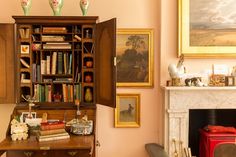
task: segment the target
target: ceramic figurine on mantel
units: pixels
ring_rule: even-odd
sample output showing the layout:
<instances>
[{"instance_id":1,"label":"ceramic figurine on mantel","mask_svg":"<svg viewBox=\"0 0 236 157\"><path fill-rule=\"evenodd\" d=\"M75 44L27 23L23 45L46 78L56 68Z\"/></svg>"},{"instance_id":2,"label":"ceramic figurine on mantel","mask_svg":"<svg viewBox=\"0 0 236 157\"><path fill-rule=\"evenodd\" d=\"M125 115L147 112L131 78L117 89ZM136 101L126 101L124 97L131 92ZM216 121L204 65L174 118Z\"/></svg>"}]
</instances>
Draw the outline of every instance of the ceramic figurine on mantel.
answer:
<instances>
[{"instance_id":1,"label":"ceramic figurine on mantel","mask_svg":"<svg viewBox=\"0 0 236 157\"><path fill-rule=\"evenodd\" d=\"M50 7L52 8L54 16L60 16L61 14L61 10L63 6L63 2L65 1L62 0L49 0Z\"/></svg>"},{"instance_id":2,"label":"ceramic figurine on mantel","mask_svg":"<svg viewBox=\"0 0 236 157\"><path fill-rule=\"evenodd\" d=\"M29 15L29 11L31 7L31 4L32 0L21 0L21 5L24 12L24 13L25 16Z\"/></svg>"},{"instance_id":3,"label":"ceramic figurine on mantel","mask_svg":"<svg viewBox=\"0 0 236 157\"><path fill-rule=\"evenodd\" d=\"M181 55L179 60L177 64L178 65L172 64L171 63L168 67L168 69L171 79L172 77L172 85L175 86L181 86L181 79L186 72L186 70L183 64L184 60L184 55Z\"/></svg>"},{"instance_id":4,"label":"ceramic figurine on mantel","mask_svg":"<svg viewBox=\"0 0 236 157\"><path fill-rule=\"evenodd\" d=\"M87 11L89 6L89 0L80 0L80 6L83 16L86 16L87 15Z\"/></svg>"}]
</instances>

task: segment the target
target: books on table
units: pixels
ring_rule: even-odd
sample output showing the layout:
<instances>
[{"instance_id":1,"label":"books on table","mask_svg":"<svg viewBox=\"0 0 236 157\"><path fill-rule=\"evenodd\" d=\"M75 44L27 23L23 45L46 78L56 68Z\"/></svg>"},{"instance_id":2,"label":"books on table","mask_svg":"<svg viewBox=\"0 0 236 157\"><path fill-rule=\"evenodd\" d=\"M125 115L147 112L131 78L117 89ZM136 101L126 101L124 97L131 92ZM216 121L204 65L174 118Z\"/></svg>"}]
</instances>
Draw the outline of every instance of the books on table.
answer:
<instances>
[{"instance_id":1,"label":"books on table","mask_svg":"<svg viewBox=\"0 0 236 157\"><path fill-rule=\"evenodd\" d=\"M62 133L60 133L48 135L39 135L35 138L37 138L39 142L48 141L58 140L62 139L66 139L70 138L70 135L66 132Z\"/></svg>"},{"instance_id":2,"label":"books on table","mask_svg":"<svg viewBox=\"0 0 236 157\"><path fill-rule=\"evenodd\" d=\"M66 139L70 138L70 136L65 130L65 123L61 121L55 121L57 122L53 122L49 123L48 122L44 123L41 123L40 130L37 135L36 137L39 142L48 141L58 140L62 139Z\"/></svg>"}]
</instances>

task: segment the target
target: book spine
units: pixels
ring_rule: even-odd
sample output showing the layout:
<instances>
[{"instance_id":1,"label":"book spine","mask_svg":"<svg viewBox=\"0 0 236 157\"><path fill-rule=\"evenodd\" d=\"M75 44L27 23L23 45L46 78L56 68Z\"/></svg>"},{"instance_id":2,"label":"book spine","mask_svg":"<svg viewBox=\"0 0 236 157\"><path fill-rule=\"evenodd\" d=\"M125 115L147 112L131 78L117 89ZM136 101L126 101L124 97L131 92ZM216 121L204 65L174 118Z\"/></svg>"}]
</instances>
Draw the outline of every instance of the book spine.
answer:
<instances>
[{"instance_id":1,"label":"book spine","mask_svg":"<svg viewBox=\"0 0 236 157\"><path fill-rule=\"evenodd\" d=\"M56 70L57 56L57 52L53 52L52 63L52 71L51 69L52 73L52 74L56 74Z\"/></svg>"},{"instance_id":2,"label":"book spine","mask_svg":"<svg viewBox=\"0 0 236 157\"><path fill-rule=\"evenodd\" d=\"M37 103L39 101L38 94L38 84L34 84L34 96Z\"/></svg>"},{"instance_id":3,"label":"book spine","mask_svg":"<svg viewBox=\"0 0 236 157\"><path fill-rule=\"evenodd\" d=\"M46 60L41 60L41 74L46 74Z\"/></svg>"},{"instance_id":4,"label":"book spine","mask_svg":"<svg viewBox=\"0 0 236 157\"><path fill-rule=\"evenodd\" d=\"M45 86L43 85L41 85L41 102L45 102Z\"/></svg>"},{"instance_id":5,"label":"book spine","mask_svg":"<svg viewBox=\"0 0 236 157\"><path fill-rule=\"evenodd\" d=\"M40 129L41 127L41 130L50 130L57 129L61 129L65 128L65 124L63 123L59 124L55 124L41 125Z\"/></svg>"},{"instance_id":6,"label":"book spine","mask_svg":"<svg viewBox=\"0 0 236 157\"><path fill-rule=\"evenodd\" d=\"M46 138L55 137L63 136L70 135L68 133L64 131L63 133L57 133L46 135L41 135L37 137L40 139ZM46 129L46 131L47 131L47 130Z\"/></svg>"},{"instance_id":7,"label":"book spine","mask_svg":"<svg viewBox=\"0 0 236 157\"><path fill-rule=\"evenodd\" d=\"M58 52L58 74L62 74L63 66L63 62L62 64L63 58L63 56L62 52Z\"/></svg>"},{"instance_id":8,"label":"book spine","mask_svg":"<svg viewBox=\"0 0 236 157\"><path fill-rule=\"evenodd\" d=\"M56 130L51 130L39 131L39 134L42 135L49 135L54 134L65 133L66 132L65 129L54 129Z\"/></svg>"},{"instance_id":9,"label":"book spine","mask_svg":"<svg viewBox=\"0 0 236 157\"><path fill-rule=\"evenodd\" d=\"M71 137L68 135L66 135L64 136L53 137L47 138L39 139L38 138L39 142L48 141L58 140L63 139L67 139Z\"/></svg>"},{"instance_id":10,"label":"book spine","mask_svg":"<svg viewBox=\"0 0 236 157\"><path fill-rule=\"evenodd\" d=\"M37 70L36 68L37 73L36 71L37 75L36 73L37 77L36 75L37 79L36 78L37 82L41 82L41 69L40 65L38 65L36 66Z\"/></svg>"},{"instance_id":11,"label":"book spine","mask_svg":"<svg viewBox=\"0 0 236 157\"><path fill-rule=\"evenodd\" d=\"M64 74L67 74L67 53L62 54L65 56L63 56L64 66Z\"/></svg>"},{"instance_id":12,"label":"book spine","mask_svg":"<svg viewBox=\"0 0 236 157\"><path fill-rule=\"evenodd\" d=\"M51 85L48 85L48 102L52 102L52 89Z\"/></svg>"},{"instance_id":13,"label":"book spine","mask_svg":"<svg viewBox=\"0 0 236 157\"><path fill-rule=\"evenodd\" d=\"M72 72L72 54L70 54L69 57L69 65L68 74L71 74Z\"/></svg>"},{"instance_id":14,"label":"book spine","mask_svg":"<svg viewBox=\"0 0 236 157\"><path fill-rule=\"evenodd\" d=\"M74 86L70 85L70 92L69 90L70 94L70 102L73 102L73 87Z\"/></svg>"},{"instance_id":15,"label":"book spine","mask_svg":"<svg viewBox=\"0 0 236 157\"><path fill-rule=\"evenodd\" d=\"M50 71L51 63L50 65L51 58L52 57L48 56L46 58L46 68L47 66L46 70L46 74L50 74L51 72Z\"/></svg>"},{"instance_id":16,"label":"book spine","mask_svg":"<svg viewBox=\"0 0 236 157\"><path fill-rule=\"evenodd\" d=\"M32 64L32 82L36 82L37 71L36 70L36 64L34 64L36 63Z\"/></svg>"},{"instance_id":17,"label":"book spine","mask_svg":"<svg viewBox=\"0 0 236 157\"><path fill-rule=\"evenodd\" d=\"M63 85L63 96L64 102L68 102L68 97L69 99L68 94L68 85L64 84Z\"/></svg>"}]
</instances>

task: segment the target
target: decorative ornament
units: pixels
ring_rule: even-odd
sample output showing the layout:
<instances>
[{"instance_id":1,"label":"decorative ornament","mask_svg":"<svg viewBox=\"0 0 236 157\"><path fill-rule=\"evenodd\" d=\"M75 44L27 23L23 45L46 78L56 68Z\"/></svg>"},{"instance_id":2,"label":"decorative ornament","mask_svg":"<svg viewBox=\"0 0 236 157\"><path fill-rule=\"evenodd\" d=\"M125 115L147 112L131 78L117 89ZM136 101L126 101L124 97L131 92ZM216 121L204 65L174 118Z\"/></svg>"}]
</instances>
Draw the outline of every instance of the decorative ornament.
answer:
<instances>
[{"instance_id":1,"label":"decorative ornament","mask_svg":"<svg viewBox=\"0 0 236 157\"><path fill-rule=\"evenodd\" d=\"M62 10L64 0L49 0L50 7L52 8L54 16L60 16L61 14L61 8Z\"/></svg>"},{"instance_id":2,"label":"decorative ornament","mask_svg":"<svg viewBox=\"0 0 236 157\"><path fill-rule=\"evenodd\" d=\"M25 16L29 15L29 11L31 7L31 4L32 0L21 0L21 5L24 12L24 13Z\"/></svg>"},{"instance_id":3,"label":"decorative ornament","mask_svg":"<svg viewBox=\"0 0 236 157\"><path fill-rule=\"evenodd\" d=\"M168 66L168 70L171 78L180 78L184 75L185 71L185 68L183 64L184 60L184 55L181 55L179 61L177 65L173 64L171 64Z\"/></svg>"},{"instance_id":4,"label":"decorative ornament","mask_svg":"<svg viewBox=\"0 0 236 157\"><path fill-rule=\"evenodd\" d=\"M87 0L80 0L80 6L83 16L86 16L89 5L89 1Z\"/></svg>"}]
</instances>

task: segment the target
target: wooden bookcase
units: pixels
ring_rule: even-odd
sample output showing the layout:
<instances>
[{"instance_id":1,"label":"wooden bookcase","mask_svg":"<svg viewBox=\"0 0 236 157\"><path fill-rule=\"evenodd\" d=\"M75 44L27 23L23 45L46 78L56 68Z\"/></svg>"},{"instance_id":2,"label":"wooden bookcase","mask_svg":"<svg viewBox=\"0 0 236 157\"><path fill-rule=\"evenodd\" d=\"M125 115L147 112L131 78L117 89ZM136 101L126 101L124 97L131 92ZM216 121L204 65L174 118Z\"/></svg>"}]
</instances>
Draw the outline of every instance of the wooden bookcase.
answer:
<instances>
[{"instance_id":1,"label":"wooden bookcase","mask_svg":"<svg viewBox=\"0 0 236 157\"><path fill-rule=\"evenodd\" d=\"M102 52L98 52L99 41L103 40L103 37L96 41L96 37L100 37L96 33L99 28L96 23L97 17L69 17L65 18L59 17L53 17L53 23L50 17L38 17L36 18L14 17L16 21L16 36L17 46L16 50L18 62L18 78L17 85L19 86L17 94L17 102L24 103L25 101L21 95L33 97L41 105L49 104L74 104L75 100L78 98L82 105L94 105L96 102L97 87L95 86L101 81L96 75L105 69L108 70L103 72L101 77L105 83L103 87L110 83L110 88L114 89L115 80L114 75L114 70L109 68L115 67L109 63L100 63L100 61L105 62L113 62L114 54L109 54L101 55L102 53L111 52L111 51L102 50ZM99 55L96 59L96 54L97 52ZM107 47L114 50L114 47ZM99 60L101 56L105 57ZM105 31L103 35L107 35ZM102 46L103 49L107 48Z\"/></svg>"},{"instance_id":2,"label":"wooden bookcase","mask_svg":"<svg viewBox=\"0 0 236 157\"><path fill-rule=\"evenodd\" d=\"M15 49L10 49L10 46L5 47L1 54L9 59L1 64L4 70L9 70L9 66L13 69L11 77L8 72L4 78L11 78L13 80L9 91L0 90L0 94L3 95L0 99L0 103L17 103L16 107L13 112L12 117L20 114L28 110L28 104L23 97L33 97L36 105L32 109L39 117L42 113L47 112L49 117L53 119L65 120L65 113L70 113L66 120L72 120L76 115L77 107L74 102L79 100L81 109L83 115L89 113L89 118L94 121L94 130L92 135L88 136L78 136L72 135L70 141L67 140L58 145L53 142L48 142L46 151L43 146L36 141L34 137L30 137L27 141L23 141L17 144L11 141L10 137L10 130L8 130L6 139L0 143L0 153L7 151L7 156L13 156L17 154L21 156L29 154L36 156L43 153L47 156L63 153L67 156L73 154L77 150L79 156L95 156L94 149L92 155L87 155L95 148L96 108L96 104L101 104L115 108L116 100L116 68L115 63L116 47L115 49L116 42L115 38L116 32L116 23L114 19L97 24L98 17L94 16L13 16L15 20L14 26L1 24L0 27L12 33L0 32L5 40L1 40L0 45L6 46L3 41L7 40ZM3 80L0 84L7 88ZM7 64L12 60L14 64ZM89 143L83 142L86 138ZM14 55L7 55L9 53Z\"/></svg>"}]
</instances>

